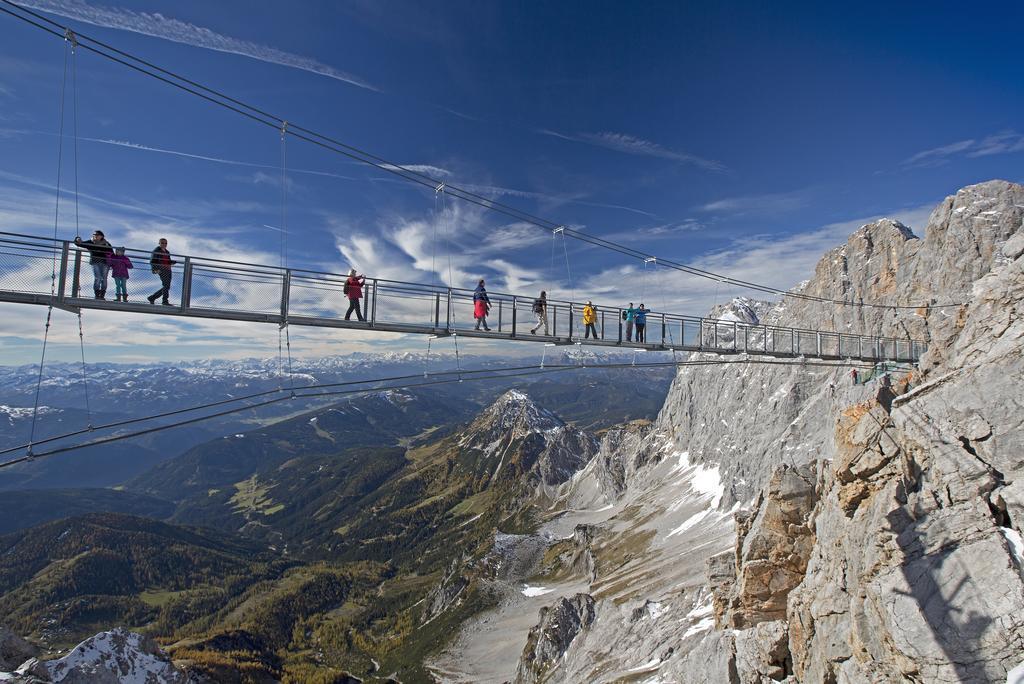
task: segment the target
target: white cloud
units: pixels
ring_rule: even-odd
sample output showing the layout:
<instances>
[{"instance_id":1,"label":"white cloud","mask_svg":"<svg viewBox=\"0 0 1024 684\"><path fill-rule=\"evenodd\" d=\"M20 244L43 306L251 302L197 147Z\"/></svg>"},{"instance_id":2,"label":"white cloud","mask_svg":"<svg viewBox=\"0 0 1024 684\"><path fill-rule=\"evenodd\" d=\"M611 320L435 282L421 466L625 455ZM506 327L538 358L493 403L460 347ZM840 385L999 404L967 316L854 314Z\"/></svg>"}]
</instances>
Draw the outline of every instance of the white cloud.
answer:
<instances>
[{"instance_id":1,"label":"white cloud","mask_svg":"<svg viewBox=\"0 0 1024 684\"><path fill-rule=\"evenodd\" d=\"M1019 152L1024 152L1024 135L1012 130L1006 130L978 139L969 139L922 151L908 158L900 164L905 167L914 168L936 166L946 163L953 157L960 156L971 158Z\"/></svg>"},{"instance_id":2,"label":"white cloud","mask_svg":"<svg viewBox=\"0 0 1024 684\"><path fill-rule=\"evenodd\" d=\"M302 70L324 76L362 88L376 91L380 90L361 78L313 59L260 44L224 35L207 28L155 13L140 12L124 8L91 5L80 0L22 0L23 6L98 26L128 31L187 45L222 52L240 55L261 61Z\"/></svg>"},{"instance_id":3,"label":"white cloud","mask_svg":"<svg viewBox=\"0 0 1024 684\"><path fill-rule=\"evenodd\" d=\"M780 214L796 210L806 205L806 200L802 191L800 192L761 194L731 197L710 202L698 207L699 210L710 213L726 214L732 216L740 216L752 214Z\"/></svg>"},{"instance_id":4,"label":"white cloud","mask_svg":"<svg viewBox=\"0 0 1024 684\"><path fill-rule=\"evenodd\" d=\"M537 133L565 140L583 143L616 151L627 154L655 157L689 164L713 171L724 171L728 168L720 162L703 158L695 155L670 149L658 143L646 140L629 134L614 132L608 132L567 134L547 129L537 129Z\"/></svg>"}]
</instances>

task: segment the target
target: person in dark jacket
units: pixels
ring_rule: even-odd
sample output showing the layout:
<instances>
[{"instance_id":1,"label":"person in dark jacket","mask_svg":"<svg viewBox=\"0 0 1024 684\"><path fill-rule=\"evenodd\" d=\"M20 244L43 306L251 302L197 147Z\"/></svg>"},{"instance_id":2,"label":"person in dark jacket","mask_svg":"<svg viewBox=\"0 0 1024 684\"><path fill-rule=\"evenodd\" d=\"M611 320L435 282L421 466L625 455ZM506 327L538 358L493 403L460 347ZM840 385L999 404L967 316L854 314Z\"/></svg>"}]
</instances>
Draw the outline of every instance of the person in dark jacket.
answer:
<instances>
[{"instance_id":1,"label":"person in dark jacket","mask_svg":"<svg viewBox=\"0 0 1024 684\"><path fill-rule=\"evenodd\" d=\"M486 317L489 313L490 303L488 295L485 288L485 280L481 278L478 284L474 291L473 297L474 309L474 317L476 321L476 325L475 329L479 330L482 324L485 331L490 331L486 321Z\"/></svg>"},{"instance_id":2,"label":"person in dark jacket","mask_svg":"<svg viewBox=\"0 0 1024 684\"><path fill-rule=\"evenodd\" d=\"M162 287L147 298L150 304L154 304L157 298L162 296L162 304L170 306L169 295L172 277L172 266L177 263L172 257L167 247L168 242L165 238L161 238L156 248L152 250L150 262L152 273L157 274L161 281Z\"/></svg>"},{"instance_id":3,"label":"person in dark jacket","mask_svg":"<svg viewBox=\"0 0 1024 684\"><path fill-rule=\"evenodd\" d=\"M534 301L532 309L535 316L536 322L535 326L530 330L531 334L536 334L538 329L543 327L545 337L549 330L548 325L547 308L546 291L541 291L539 298Z\"/></svg>"},{"instance_id":4,"label":"person in dark jacket","mask_svg":"<svg viewBox=\"0 0 1024 684\"><path fill-rule=\"evenodd\" d=\"M349 320L352 313L355 312L359 321L366 321L361 310L359 301L362 297L362 290L365 280L364 276L357 275L357 271L353 268L350 271L344 287L344 292L349 301L349 307L345 316L345 320Z\"/></svg>"},{"instance_id":5,"label":"person in dark jacket","mask_svg":"<svg viewBox=\"0 0 1024 684\"><path fill-rule=\"evenodd\" d=\"M636 341L640 343L646 343L646 319L648 311L645 308L644 304L642 302L636 312L635 310L634 318L636 333Z\"/></svg>"},{"instance_id":6,"label":"person in dark jacket","mask_svg":"<svg viewBox=\"0 0 1024 684\"><path fill-rule=\"evenodd\" d=\"M86 249L90 252L90 264L92 268L94 277L94 295L96 299L104 300L107 286L107 279L110 267L109 258L113 252L112 245L106 240L102 231L96 230L89 241L83 241L77 235L73 243L78 247Z\"/></svg>"},{"instance_id":7,"label":"person in dark jacket","mask_svg":"<svg viewBox=\"0 0 1024 684\"><path fill-rule=\"evenodd\" d=\"M116 289L115 296L116 300L127 302L127 295L126 284L129 277L129 269L133 269L133 265L130 259L125 253L125 247L118 247L110 257L109 262Z\"/></svg>"}]
</instances>

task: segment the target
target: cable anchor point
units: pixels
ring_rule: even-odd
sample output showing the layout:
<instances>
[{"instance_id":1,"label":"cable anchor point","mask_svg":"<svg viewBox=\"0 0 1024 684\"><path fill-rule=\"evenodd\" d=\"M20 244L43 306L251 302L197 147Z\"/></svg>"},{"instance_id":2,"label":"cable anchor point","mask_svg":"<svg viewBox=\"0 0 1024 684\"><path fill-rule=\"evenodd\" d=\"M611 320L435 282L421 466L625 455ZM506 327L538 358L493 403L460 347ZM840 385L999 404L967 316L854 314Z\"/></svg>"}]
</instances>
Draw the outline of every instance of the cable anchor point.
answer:
<instances>
[{"instance_id":1,"label":"cable anchor point","mask_svg":"<svg viewBox=\"0 0 1024 684\"><path fill-rule=\"evenodd\" d=\"M65 30L65 35L64 33L65 40L71 43L72 49L77 48L79 43L76 35L72 29L68 27Z\"/></svg>"},{"instance_id":2,"label":"cable anchor point","mask_svg":"<svg viewBox=\"0 0 1024 684\"><path fill-rule=\"evenodd\" d=\"M653 263L657 266L657 257L651 256L653 257L648 257L643 260L645 264L649 263Z\"/></svg>"},{"instance_id":3,"label":"cable anchor point","mask_svg":"<svg viewBox=\"0 0 1024 684\"><path fill-rule=\"evenodd\" d=\"M443 181L436 186L435 190L435 194L439 194L443 192L444 192L446 185Z\"/></svg>"},{"instance_id":4,"label":"cable anchor point","mask_svg":"<svg viewBox=\"0 0 1024 684\"><path fill-rule=\"evenodd\" d=\"M280 130L281 138L284 139L287 134L289 124L286 120L282 120Z\"/></svg>"},{"instance_id":5,"label":"cable anchor point","mask_svg":"<svg viewBox=\"0 0 1024 684\"><path fill-rule=\"evenodd\" d=\"M564 234L566 227L564 226L558 226L552 230L553 235L559 234L560 233L564 235Z\"/></svg>"}]
</instances>

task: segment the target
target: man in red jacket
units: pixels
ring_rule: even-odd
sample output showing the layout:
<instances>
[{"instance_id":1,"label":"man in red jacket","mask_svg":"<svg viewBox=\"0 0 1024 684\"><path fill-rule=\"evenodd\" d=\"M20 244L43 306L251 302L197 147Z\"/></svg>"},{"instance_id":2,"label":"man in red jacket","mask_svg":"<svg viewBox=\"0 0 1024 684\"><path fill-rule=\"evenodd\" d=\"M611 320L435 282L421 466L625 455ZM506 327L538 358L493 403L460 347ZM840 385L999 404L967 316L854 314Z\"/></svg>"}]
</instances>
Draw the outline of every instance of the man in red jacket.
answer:
<instances>
[{"instance_id":1,"label":"man in red jacket","mask_svg":"<svg viewBox=\"0 0 1024 684\"><path fill-rule=\"evenodd\" d=\"M361 310L359 301L362 297L362 290L364 283L364 276L358 275L354 267L350 271L344 287L344 292L348 299L350 304L345 316L345 320L349 320L352 313L355 312L359 321L366 321Z\"/></svg>"}]
</instances>

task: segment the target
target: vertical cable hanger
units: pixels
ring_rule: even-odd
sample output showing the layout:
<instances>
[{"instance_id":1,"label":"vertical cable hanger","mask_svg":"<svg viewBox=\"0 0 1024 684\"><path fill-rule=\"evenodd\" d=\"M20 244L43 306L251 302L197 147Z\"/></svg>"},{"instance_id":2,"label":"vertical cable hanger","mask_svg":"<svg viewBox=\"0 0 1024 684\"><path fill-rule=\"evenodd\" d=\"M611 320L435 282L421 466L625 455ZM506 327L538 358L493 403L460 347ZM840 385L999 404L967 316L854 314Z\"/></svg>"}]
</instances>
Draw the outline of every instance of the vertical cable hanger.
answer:
<instances>
[{"instance_id":1,"label":"vertical cable hanger","mask_svg":"<svg viewBox=\"0 0 1024 684\"><path fill-rule=\"evenodd\" d=\"M74 203L75 227L76 236L80 234L79 201L79 149L78 114L77 59L77 36L68 28L66 34L70 44L72 83L72 93L73 107L72 111L73 135ZM83 315L80 307L77 312L82 374L82 381L87 418L87 427L92 430L92 417L89 394L88 379L84 345L84 338Z\"/></svg>"},{"instance_id":2,"label":"vertical cable hanger","mask_svg":"<svg viewBox=\"0 0 1024 684\"><path fill-rule=\"evenodd\" d=\"M71 44L71 33L69 28L66 33L63 73L58 108L58 135L57 166L55 192L55 206L53 238L55 251L58 236L59 215L62 171L65 110L68 67ZM38 415L39 403L48 339L48 335L52 321L53 303L56 297L56 250L53 256L51 278L51 296L44 327L44 334L41 355L39 364L30 431L26 455L30 460L33 456L33 446Z\"/></svg>"}]
</instances>

